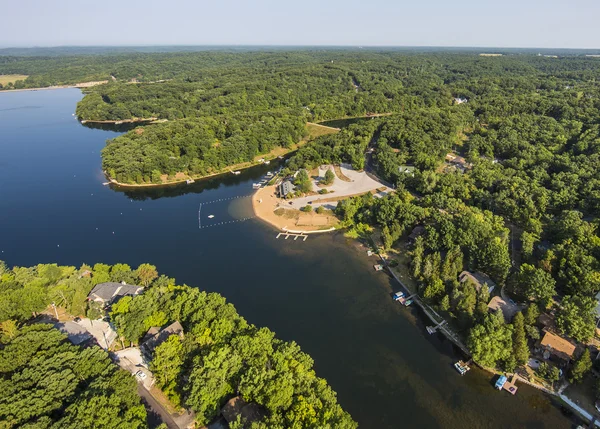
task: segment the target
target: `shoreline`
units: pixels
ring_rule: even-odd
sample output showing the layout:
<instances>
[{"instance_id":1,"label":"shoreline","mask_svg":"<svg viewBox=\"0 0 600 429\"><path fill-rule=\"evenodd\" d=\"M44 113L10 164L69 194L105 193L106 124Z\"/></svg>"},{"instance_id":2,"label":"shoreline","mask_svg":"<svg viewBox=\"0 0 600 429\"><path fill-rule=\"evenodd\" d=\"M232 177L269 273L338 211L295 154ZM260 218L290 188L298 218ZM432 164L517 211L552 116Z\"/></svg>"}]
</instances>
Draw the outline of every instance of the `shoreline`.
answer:
<instances>
[{"instance_id":1,"label":"shoreline","mask_svg":"<svg viewBox=\"0 0 600 429\"><path fill-rule=\"evenodd\" d=\"M275 195L276 186L272 185L257 190L251 197L253 211L256 218L273 227L277 230L281 232L293 234L311 234L332 232L338 229L334 225L321 225L317 226L313 225L300 226L296 225L296 219L275 215L274 210L280 206L280 200Z\"/></svg>"},{"instance_id":2,"label":"shoreline","mask_svg":"<svg viewBox=\"0 0 600 429\"><path fill-rule=\"evenodd\" d=\"M58 85L51 86L45 87L27 88L11 89L4 89L0 90L0 94L4 92L15 92L30 91L53 90L60 89L77 88L81 89L91 87L108 83L108 79L104 81L100 81L82 82L74 84Z\"/></svg>"}]
</instances>

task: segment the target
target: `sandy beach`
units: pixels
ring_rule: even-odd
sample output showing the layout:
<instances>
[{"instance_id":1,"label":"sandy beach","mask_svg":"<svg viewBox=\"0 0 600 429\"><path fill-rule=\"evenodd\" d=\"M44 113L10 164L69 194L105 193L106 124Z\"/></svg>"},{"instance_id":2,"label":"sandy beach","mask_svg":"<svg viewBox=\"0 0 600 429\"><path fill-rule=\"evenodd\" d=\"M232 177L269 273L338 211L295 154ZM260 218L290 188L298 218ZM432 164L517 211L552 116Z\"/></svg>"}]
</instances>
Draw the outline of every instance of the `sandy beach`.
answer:
<instances>
[{"instance_id":1,"label":"sandy beach","mask_svg":"<svg viewBox=\"0 0 600 429\"><path fill-rule=\"evenodd\" d=\"M289 230L305 232L313 232L329 230L338 223L336 218L330 214L305 213L295 209L283 208L287 201L277 198L276 193L276 186L267 186L256 191L252 198L252 205L256 217L279 230ZM275 210L279 208L286 211L288 215L276 215Z\"/></svg>"}]
</instances>

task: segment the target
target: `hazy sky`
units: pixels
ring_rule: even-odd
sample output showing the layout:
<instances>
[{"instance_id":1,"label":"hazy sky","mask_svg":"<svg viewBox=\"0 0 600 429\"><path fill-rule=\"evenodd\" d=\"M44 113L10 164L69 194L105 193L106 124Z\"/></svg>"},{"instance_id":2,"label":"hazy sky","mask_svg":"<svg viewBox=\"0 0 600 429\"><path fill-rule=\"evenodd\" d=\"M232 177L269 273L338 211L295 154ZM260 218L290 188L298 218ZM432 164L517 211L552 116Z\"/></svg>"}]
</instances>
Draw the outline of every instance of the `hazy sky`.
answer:
<instances>
[{"instance_id":1,"label":"hazy sky","mask_svg":"<svg viewBox=\"0 0 600 429\"><path fill-rule=\"evenodd\" d=\"M361 0L303 0L297 1L275 0L120 0L91 1L87 0L0 0L2 15L0 27L0 46L117 45L232 44L241 45L338 45L535 47L600 48L600 0Z\"/></svg>"}]
</instances>

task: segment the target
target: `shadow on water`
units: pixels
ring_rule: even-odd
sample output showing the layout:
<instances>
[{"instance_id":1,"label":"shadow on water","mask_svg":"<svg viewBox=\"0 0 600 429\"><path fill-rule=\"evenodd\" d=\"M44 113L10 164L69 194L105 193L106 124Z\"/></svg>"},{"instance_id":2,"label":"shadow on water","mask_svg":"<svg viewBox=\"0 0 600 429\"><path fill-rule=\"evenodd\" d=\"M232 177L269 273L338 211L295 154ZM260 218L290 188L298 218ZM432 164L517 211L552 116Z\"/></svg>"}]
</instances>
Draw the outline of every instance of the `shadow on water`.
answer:
<instances>
[{"instance_id":1,"label":"shadow on water","mask_svg":"<svg viewBox=\"0 0 600 429\"><path fill-rule=\"evenodd\" d=\"M284 164L284 160L274 160L268 165L263 164L241 170L239 175L235 175L231 173L224 173L219 175L198 180L191 184L182 183L171 185L133 188L131 187L124 187L112 184L110 186L114 191L123 193L130 199L140 201L149 199L154 200L162 198L170 198L177 197L188 194L198 194L223 187L228 187L237 186L243 183L251 180L257 182L261 179L265 178L266 173L277 169ZM248 194L252 193L253 189L249 186Z\"/></svg>"},{"instance_id":2,"label":"shadow on water","mask_svg":"<svg viewBox=\"0 0 600 429\"><path fill-rule=\"evenodd\" d=\"M124 133L128 131L132 130L140 126L154 125L150 122L123 123L122 124L104 123L99 123L87 122L80 124L87 128L91 129Z\"/></svg>"}]
</instances>

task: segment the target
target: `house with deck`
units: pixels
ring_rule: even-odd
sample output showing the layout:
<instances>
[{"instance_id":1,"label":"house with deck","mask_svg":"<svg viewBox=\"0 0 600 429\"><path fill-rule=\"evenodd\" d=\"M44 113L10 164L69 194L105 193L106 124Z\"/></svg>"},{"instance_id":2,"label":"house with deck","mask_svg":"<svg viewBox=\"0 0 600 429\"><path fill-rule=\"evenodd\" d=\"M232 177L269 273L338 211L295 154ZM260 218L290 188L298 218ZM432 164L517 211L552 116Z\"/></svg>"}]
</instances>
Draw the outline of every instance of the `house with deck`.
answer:
<instances>
[{"instance_id":1,"label":"house with deck","mask_svg":"<svg viewBox=\"0 0 600 429\"><path fill-rule=\"evenodd\" d=\"M545 359L552 357L556 358L560 362L567 365L575 355L576 345L572 342L556 334L546 330L545 333L539 343L539 347L541 350Z\"/></svg>"},{"instance_id":2,"label":"house with deck","mask_svg":"<svg viewBox=\"0 0 600 429\"><path fill-rule=\"evenodd\" d=\"M140 346L140 350L147 359L151 360L155 350L158 346L167 340L171 335L176 335L183 339L184 335L183 328L179 321L176 321L164 328L151 327L144 337Z\"/></svg>"}]
</instances>

